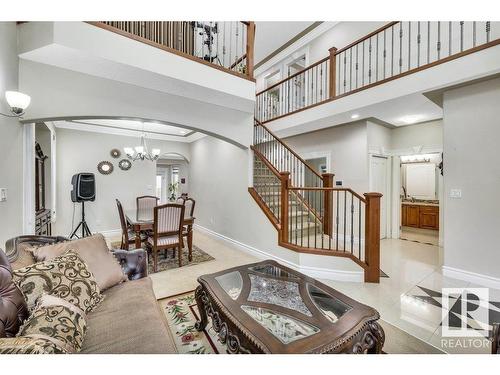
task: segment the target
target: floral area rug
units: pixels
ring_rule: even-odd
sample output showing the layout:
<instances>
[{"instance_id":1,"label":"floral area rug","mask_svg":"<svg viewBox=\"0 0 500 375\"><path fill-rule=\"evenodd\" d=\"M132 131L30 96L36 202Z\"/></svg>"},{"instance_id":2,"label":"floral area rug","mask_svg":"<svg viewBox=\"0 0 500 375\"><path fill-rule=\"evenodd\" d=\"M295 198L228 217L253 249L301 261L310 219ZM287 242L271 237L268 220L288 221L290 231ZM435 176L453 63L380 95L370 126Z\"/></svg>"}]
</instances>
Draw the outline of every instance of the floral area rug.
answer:
<instances>
[{"instance_id":1,"label":"floral area rug","mask_svg":"<svg viewBox=\"0 0 500 375\"><path fill-rule=\"evenodd\" d=\"M210 318L205 330L201 332L197 331L194 326L199 316L199 312L194 295L194 290L180 295L165 298L158 301L160 307L168 322L168 325L175 343L178 353L183 354L213 354L226 353L225 347L219 340L217 334L214 330Z\"/></svg>"}]
</instances>

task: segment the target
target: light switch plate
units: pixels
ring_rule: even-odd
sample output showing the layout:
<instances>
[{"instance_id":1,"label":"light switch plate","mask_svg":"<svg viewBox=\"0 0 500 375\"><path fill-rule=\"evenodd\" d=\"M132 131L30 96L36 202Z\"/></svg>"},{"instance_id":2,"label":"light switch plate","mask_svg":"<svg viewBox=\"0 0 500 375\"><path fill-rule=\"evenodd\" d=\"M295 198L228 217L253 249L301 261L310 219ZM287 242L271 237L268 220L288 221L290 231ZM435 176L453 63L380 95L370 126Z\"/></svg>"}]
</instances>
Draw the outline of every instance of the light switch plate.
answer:
<instances>
[{"instance_id":1,"label":"light switch plate","mask_svg":"<svg viewBox=\"0 0 500 375\"><path fill-rule=\"evenodd\" d=\"M5 188L0 188L0 202L4 202L7 201L7 189Z\"/></svg>"},{"instance_id":2,"label":"light switch plate","mask_svg":"<svg viewBox=\"0 0 500 375\"><path fill-rule=\"evenodd\" d=\"M451 189L450 192L450 197L453 198L457 199L462 197L462 193L461 189Z\"/></svg>"}]
</instances>

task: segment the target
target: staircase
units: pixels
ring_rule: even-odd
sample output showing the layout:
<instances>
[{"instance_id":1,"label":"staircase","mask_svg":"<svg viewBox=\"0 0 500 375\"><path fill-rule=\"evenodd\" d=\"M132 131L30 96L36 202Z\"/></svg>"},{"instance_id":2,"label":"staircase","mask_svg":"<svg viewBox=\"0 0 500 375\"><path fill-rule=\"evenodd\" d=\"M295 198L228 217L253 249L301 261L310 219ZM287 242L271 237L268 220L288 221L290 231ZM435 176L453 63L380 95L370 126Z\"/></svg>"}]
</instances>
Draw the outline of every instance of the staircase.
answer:
<instances>
[{"instance_id":1,"label":"staircase","mask_svg":"<svg viewBox=\"0 0 500 375\"><path fill-rule=\"evenodd\" d=\"M253 161L253 187L249 187L249 192L277 230L279 245L294 251L319 255L348 257L365 269L365 282L379 282L380 204L381 193L366 193L362 196L347 188L338 188L333 185L334 174L319 175L303 159L259 121L255 120L254 128Z\"/></svg>"}]
</instances>

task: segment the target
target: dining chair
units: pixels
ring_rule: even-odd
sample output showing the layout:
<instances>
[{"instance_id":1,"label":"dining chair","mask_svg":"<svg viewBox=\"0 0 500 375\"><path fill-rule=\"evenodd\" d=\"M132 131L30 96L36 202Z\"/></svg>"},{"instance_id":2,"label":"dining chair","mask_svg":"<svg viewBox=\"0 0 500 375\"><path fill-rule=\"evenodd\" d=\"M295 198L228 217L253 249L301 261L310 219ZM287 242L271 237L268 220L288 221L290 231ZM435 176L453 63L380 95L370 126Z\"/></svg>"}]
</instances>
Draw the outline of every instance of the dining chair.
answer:
<instances>
[{"instance_id":1,"label":"dining chair","mask_svg":"<svg viewBox=\"0 0 500 375\"><path fill-rule=\"evenodd\" d=\"M145 210L151 210L158 205L159 199L158 197L154 196L140 196L136 198L136 207L138 211Z\"/></svg>"},{"instance_id":2,"label":"dining chair","mask_svg":"<svg viewBox=\"0 0 500 375\"><path fill-rule=\"evenodd\" d=\"M120 201L116 198L116 202L118 210L120 221L122 234L121 235L121 243L120 248L125 250L129 250L129 245L135 243L135 239L136 235L135 231L132 230L128 224ZM146 236L141 233L141 242L146 241Z\"/></svg>"},{"instance_id":3,"label":"dining chair","mask_svg":"<svg viewBox=\"0 0 500 375\"><path fill-rule=\"evenodd\" d=\"M163 250L174 249L174 256L177 249L178 253L178 261L179 267L182 267L182 237L184 213L184 205L176 204L166 204L164 205L154 207L154 214L153 235L148 237L147 246L152 249L153 259L153 266L154 272L157 272L158 260L158 252Z\"/></svg>"},{"instance_id":4,"label":"dining chair","mask_svg":"<svg viewBox=\"0 0 500 375\"><path fill-rule=\"evenodd\" d=\"M194 211L196 201L191 198L187 198L181 197L177 199L177 204L183 204L185 208L184 215L184 219L192 218L193 220L190 224L183 226L183 231L182 238L186 237L187 241L188 249L188 257L189 261L192 261L192 254L193 234ZM184 243L181 244L184 246Z\"/></svg>"}]
</instances>

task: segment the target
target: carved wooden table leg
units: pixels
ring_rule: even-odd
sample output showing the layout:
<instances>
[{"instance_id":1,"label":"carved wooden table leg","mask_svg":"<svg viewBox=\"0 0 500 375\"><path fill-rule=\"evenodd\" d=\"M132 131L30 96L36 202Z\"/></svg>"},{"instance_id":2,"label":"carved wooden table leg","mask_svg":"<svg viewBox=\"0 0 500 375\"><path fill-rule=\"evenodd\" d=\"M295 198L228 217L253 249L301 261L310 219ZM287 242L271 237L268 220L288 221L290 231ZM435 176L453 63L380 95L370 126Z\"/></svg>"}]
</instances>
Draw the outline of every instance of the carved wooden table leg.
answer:
<instances>
[{"instance_id":1,"label":"carved wooden table leg","mask_svg":"<svg viewBox=\"0 0 500 375\"><path fill-rule=\"evenodd\" d=\"M195 297L197 304L199 312L200 318L200 320L195 323L195 328L199 331L201 331L205 329L208 322L206 308L206 301L207 297L204 292L202 287L201 285L196 288L195 293Z\"/></svg>"}]
</instances>

